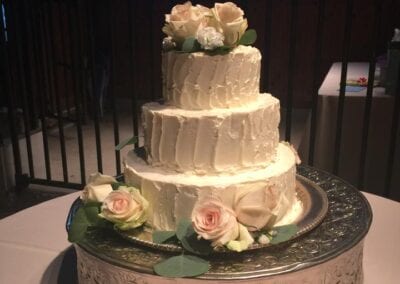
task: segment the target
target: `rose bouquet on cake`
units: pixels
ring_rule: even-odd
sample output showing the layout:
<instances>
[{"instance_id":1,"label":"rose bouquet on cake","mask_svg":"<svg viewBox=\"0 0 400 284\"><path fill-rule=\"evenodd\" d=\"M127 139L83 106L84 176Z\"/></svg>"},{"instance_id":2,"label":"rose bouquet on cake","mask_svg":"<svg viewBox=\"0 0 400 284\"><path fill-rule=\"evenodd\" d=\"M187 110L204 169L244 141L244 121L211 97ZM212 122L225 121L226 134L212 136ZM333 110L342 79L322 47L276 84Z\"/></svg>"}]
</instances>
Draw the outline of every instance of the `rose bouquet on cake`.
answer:
<instances>
[{"instance_id":1,"label":"rose bouquet on cake","mask_svg":"<svg viewBox=\"0 0 400 284\"><path fill-rule=\"evenodd\" d=\"M252 29L247 30L248 26L247 19L244 18L244 11L231 2L221 3L216 3L212 9L201 5L193 6L191 2L187 2L181 5L177 5L171 9L171 13L166 15L165 20L165 24L162 30L168 36L163 39L163 51L175 50L185 52L189 52L204 51L213 54L219 54L228 52L238 45L250 45L254 43L256 39L256 32Z\"/></svg>"}]
</instances>

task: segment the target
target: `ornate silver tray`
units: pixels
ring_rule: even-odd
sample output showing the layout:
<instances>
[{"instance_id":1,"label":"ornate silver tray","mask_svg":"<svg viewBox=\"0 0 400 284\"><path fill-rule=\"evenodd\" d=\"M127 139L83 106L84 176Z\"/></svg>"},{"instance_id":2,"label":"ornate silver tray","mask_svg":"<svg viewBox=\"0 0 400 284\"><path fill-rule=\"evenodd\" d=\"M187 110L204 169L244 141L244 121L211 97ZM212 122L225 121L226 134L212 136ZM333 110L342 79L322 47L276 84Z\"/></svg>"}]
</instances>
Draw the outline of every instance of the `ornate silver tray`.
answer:
<instances>
[{"instance_id":1,"label":"ornate silver tray","mask_svg":"<svg viewBox=\"0 0 400 284\"><path fill-rule=\"evenodd\" d=\"M223 253L213 254L208 259L211 264L209 272L196 278L197 280L224 281L241 280L247 282L253 280L260 284L260 279L271 279L272 283L282 279L276 277L285 275L293 278L291 283L299 283L303 279L298 273L305 272L307 277L313 279L313 283L362 283L362 242L369 229L372 219L372 212L367 200L356 188L341 179L323 171L307 166L298 166L298 174L316 185L326 193L328 200L328 211L321 223L312 230L293 240L285 243L256 250L242 252L230 257ZM75 246L78 254L78 274L83 283L103 283L93 281L98 279L93 275L98 275L103 280L116 276L104 267L118 268L132 274L135 279L139 277L155 277L153 267L156 263L164 260L177 253L163 251L136 244L122 239L120 235L113 231L92 230L87 233L85 240ZM72 206L67 219L67 229L69 228L74 213L80 205L79 199ZM153 283L150 281L137 281L129 283ZM310 269L317 269L319 273L310 273ZM107 266L96 266L101 262ZM305 280L301 283L310 283ZM116 283L111 281L106 283Z\"/></svg>"},{"instance_id":2,"label":"ornate silver tray","mask_svg":"<svg viewBox=\"0 0 400 284\"><path fill-rule=\"evenodd\" d=\"M296 182L296 189L297 197L300 201L302 205L302 214L293 222L298 226L299 230L291 239L292 240L298 238L311 230L320 224L327 213L328 207L328 200L326 194L319 186L307 179L298 175ZM141 227L136 229L127 231L117 230L116 231L121 237L131 242L151 248L169 252L183 252L183 248L180 244L168 243L159 244L152 241L152 232L150 228ZM252 250L272 246L271 244L263 244L255 243L246 250ZM216 247L213 252L226 253L235 253L223 247Z\"/></svg>"}]
</instances>

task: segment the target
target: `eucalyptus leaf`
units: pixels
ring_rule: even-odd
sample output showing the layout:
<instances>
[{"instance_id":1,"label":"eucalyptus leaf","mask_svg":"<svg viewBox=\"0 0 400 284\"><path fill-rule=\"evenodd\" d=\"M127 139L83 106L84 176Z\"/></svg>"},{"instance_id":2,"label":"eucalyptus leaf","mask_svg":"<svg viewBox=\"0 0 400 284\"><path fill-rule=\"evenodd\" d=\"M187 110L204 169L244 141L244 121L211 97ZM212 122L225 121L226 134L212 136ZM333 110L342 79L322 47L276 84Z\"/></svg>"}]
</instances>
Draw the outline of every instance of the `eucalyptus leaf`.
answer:
<instances>
[{"instance_id":1,"label":"eucalyptus leaf","mask_svg":"<svg viewBox=\"0 0 400 284\"><path fill-rule=\"evenodd\" d=\"M186 38L182 45L182 51L187 53L194 52L201 50L201 47L198 41L193 37L190 37Z\"/></svg>"},{"instance_id":2,"label":"eucalyptus leaf","mask_svg":"<svg viewBox=\"0 0 400 284\"><path fill-rule=\"evenodd\" d=\"M156 274L166 277L192 277L200 275L206 273L209 269L210 265L208 261L202 259L195 256L187 255L181 255L175 256L170 258L155 265L153 268Z\"/></svg>"},{"instance_id":3,"label":"eucalyptus leaf","mask_svg":"<svg viewBox=\"0 0 400 284\"><path fill-rule=\"evenodd\" d=\"M178 224L176 233L177 237L180 241L184 249L194 254L207 255L211 253L213 249L210 242L204 239L199 239L197 233L194 231L191 220L182 219Z\"/></svg>"},{"instance_id":4,"label":"eucalyptus leaf","mask_svg":"<svg viewBox=\"0 0 400 284\"><path fill-rule=\"evenodd\" d=\"M178 224L177 226L176 233L178 239L181 240L186 236L188 229L188 228L192 227L192 223L191 220L187 219L181 219Z\"/></svg>"},{"instance_id":5,"label":"eucalyptus leaf","mask_svg":"<svg viewBox=\"0 0 400 284\"><path fill-rule=\"evenodd\" d=\"M288 224L290 225L279 226L272 228L274 229L271 230L276 231L276 235L272 238L270 243L272 244L276 244L290 240L293 236L297 233L298 229L297 225L293 224Z\"/></svg>"},{"instance_id":6,"label":"eucalyptus leaf","mask_svg":"<svg viewBox=\"0 0 400 284\"><path fill-rule=\"evenodd\" d=\"M181 243L184 249L194 254L203 255L209 255L213 251L213 247L211 246L211 242L202 238L198 238L198 237L197 233L192 229L194 228L189 228L186 237L181 240Z\"/></svg>"},{"instance_id":7,"label":"eucalyptus leaf","mask_svg":"<svg viewBox=\"0 0 400 284\"><path fill-rule=\"evenodd\" d=\"M113 189L113 190L117 190L120 186L126 186L126 184L122 182L115 182L117 183L112 183L111 185Z\"/></svg>"},{"instance_id":8,"label":"eucalyptus leaf","mask_svg":"<svg viewBox=\"0 0 400 284\"><path fill-rule=\"evenodd\" d=\"M229 53L232 49L231 47L226 46L222 46L220 47L215 48L217 49L209 50L205 51L205 53L211 56L220 55L224 55Z\"/></svg>"},{"instance_id":9,"label":"eucalyptus leaf","mask_svg":"<svg viewBox=\"0 0 400 284\"><path fill-rule=\"evenodd\" d=\"M257 38L257 34L255 30L254 29L250 29L246 31L239 40L238 43L240 45L251 45L255 42Z\"/></svg>"},{"instance_id":10,"label":"eucalyptus leaf","mask_svg":"<svg viewBox=\"0 0 400 284\"><path fill-rule=\"evenodd\" d=\"M167 241L176 236L176 235L175 231L154 231L152 235L153 242L156 243L161 244Z\"/></svg>"},{"instance_id":11,"label":"eucalyptus leaf","mask_svg":"<svg viewBox=\"0 0 400 284\"><path fill-rule=\"evenodd\" d=\"M100 212L101 203L97 203L93 202L94 203L88 203L83 206L84 211L87 219L90 225L94 227L101 217L97 216Z\"/></svg>"},{"instance_id":12,"label":"eucalyptus leaf","mask_svg":"<svg viewBox=\"0 0 400 284\"><path fill-rule=\"evenodd\" d=\"M76 243L82 240L85 236L88 227L89 227L90 223L88 219L84 208L82 207L77 210L77 211L72 221L72 223L70 229L68 233L68 241L74 243Z\"/></svg>"},{"instance_id":13,"label":"eucalyptus leaf","mask_svg":"<svg viewBox=\"0 0 400 284\"><path fill-rule=\"evenodd\" d=\"M133 137L126 139L117 145L115 146L115 150L118 151L119 151L127 145L129 145L134 144L138 142L138 140L137 136L133 136Z\"/></svg>"},{"instance_id":14,"label":"eucalyptus leaf","mask_svg":"<svg viewBox=\"0 0 400 284\"><path fill-rule=\"evenodd\" d=\"M113 230L114 226L115 225L111 222L103 218L99 217L95 225L93 225L97 228L112 230Z\"/></svg>"}]
</instances>

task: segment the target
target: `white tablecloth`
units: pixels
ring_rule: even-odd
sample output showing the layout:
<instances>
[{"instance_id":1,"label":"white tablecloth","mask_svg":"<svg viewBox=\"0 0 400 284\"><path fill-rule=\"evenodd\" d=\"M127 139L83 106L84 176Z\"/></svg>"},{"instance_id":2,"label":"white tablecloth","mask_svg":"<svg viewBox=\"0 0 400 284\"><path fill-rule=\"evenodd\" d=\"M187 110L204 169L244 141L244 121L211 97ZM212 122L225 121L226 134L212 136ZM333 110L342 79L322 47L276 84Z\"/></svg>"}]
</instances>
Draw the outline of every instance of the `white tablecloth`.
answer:
<instances>
[{"instance_id":1,"label":"white tablecloth","mask_svg":"<svg viewBox=\"0 0 400 284\"><path fill-rule=\"evenodd\" d=\"M66 216L73 201L78 197L78 192L45 202L0 220L0 284L15 283L21 284L30 283L73 283L68 278L73 274L74 268L72 264L73 255L68 242L65 227ZM400 261L400 223L397 219L400 215L400 203L392 201L370 194L365 194L372 207L374 217L370 231L366 238L364 253L364 275L366 284L384 283L386 284L399 283L400 275L399 265Z\"/></svg>"},{"instance_id":2,"label":"white tablecloth","mask_svg":"<svg viewBox=\"0 0 400 284\"><path fill-rule=\"evenodd\" d=\"M379 86L373 89L373 98L370 119L367 155L365 166L365 186L361 190L377 194L382 194L385 185L391 128L392 117L394 101L394 97L385 95L385 90ZM319 90L318 97L317 119L315 143L314 162L313 166L332 172L333 168L335 142L340 78L341 74L341 62L332 65ZM358 182L360 157L361 156L362 134L366 96L366 89L358 92L346 92L343 117L340 160L338 176L357 186ZM368 78L369 63L350 63L348 65L347 79L353 79L364 77ZM400 171L400 151L396 151L396 155L391 189L392 193L391 198L400 199L400 191L395 189L400 188L400 175L396 174ZM310 135L311 115L305 127L305 134L300 144L299 154L304 162L308 162L308 156ZM400 149L400 139L397 139L397 149Z\"/></svg>"}]
</instances>

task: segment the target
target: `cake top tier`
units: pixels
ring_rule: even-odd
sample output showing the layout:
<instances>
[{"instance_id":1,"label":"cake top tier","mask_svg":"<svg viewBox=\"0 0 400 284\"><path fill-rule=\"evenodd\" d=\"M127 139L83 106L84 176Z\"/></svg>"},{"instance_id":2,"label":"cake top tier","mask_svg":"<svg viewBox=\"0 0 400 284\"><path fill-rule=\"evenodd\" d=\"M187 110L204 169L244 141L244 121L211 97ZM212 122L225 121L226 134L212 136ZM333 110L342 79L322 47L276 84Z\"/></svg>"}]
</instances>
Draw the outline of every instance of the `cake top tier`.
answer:
<instances>
[{"instance_id":1,"label":"cake top tier","mask_svg":"<svg viewBox=\"0 0 400 284\"><path fill-rule=\"evenodd\" d=\"M243 10L236 6L236 4L230 2L222 3L216 3L212 9L201 5L192 6L191 2L186 2L185 4L177 5L172 8L171 13L165 16L165 24L162 30L168 37L164 39L163 44L164 49L173 49L185 52L193 52L201 50L211 52L221 53L228 52L233 48L239 45L248 45L253 44L256 38L256 34L254 30L246 30L248 26L247 20L244 16Z\"/></svg>"},{"instance_id":2,"label":"cake top tier","mask_svg":"<svg viewBox=\"0 0 400 284\"><path fill-rule=\"evenodd\" d=\"M166 103L184 109L197 110L206 109L239 107L244 106L255 101L259 92L260 64L261 58L260 52L255 48L247 46L253 43L257 37L254 30L246 30L248 25L242 10L233 3L216 3L212 9L199 5L193 6L189 1L184 4L174 6L170 14L166 14L166 22L163 30L168 36L163 41L163 60L162 64L163 78L163 96Z\"/></svg>"},{"instance_id":3,"label":"cake top tier","mask_svg":"<svg viewBox=\"0 0 400 284\"><path fill-rule=\"evenodd\" d=\"M256 101L259 94L260 66L261 56L260 52L255 48L247 46L239 46L225 55L218 55L212 56L208 55L203 52L187 53L168 52L163 54L162 59L163 89L163 97L168 104L184 109L195 110L222 108L242 107Z\"/></svg>"}]
</instances>

